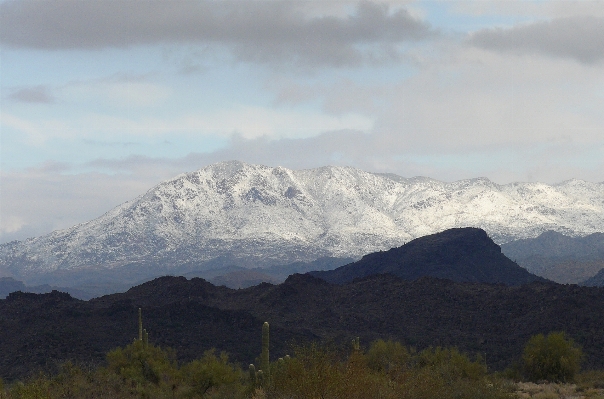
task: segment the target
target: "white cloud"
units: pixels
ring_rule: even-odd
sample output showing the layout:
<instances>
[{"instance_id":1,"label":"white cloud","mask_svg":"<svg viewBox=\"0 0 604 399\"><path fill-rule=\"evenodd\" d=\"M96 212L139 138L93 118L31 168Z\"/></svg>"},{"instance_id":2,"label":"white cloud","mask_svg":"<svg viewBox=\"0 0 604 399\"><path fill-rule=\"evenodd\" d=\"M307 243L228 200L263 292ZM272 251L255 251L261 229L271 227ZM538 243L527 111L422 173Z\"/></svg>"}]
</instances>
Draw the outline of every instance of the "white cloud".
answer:
<instances>
[{"instance_id":1,"label":"white cloud","mask_svg":"<svg viewBox=\"0 0 604 399\"><path fill-rule=\"evenodd\" d=\"M373 124L371 119L360 115L350 114L339 116L326 115L315 111L308 112L285 109L277 109L248 106L244 106L231 109L223 110L197 118L192 118L188 120L191 126L195 126L198 131L217 132L229 136L234 133L248 139L264 136L271 138L299 138L315 136L326 131L349 129L370 130Z\"/></svg>"},{"instance_id":2,"label":"white cloud","mask_svg":"<svg viewBox=\"0 0 604 399\"><path fill-rule=\"evenodd\" d=\"M79 117L61 122L53 120L29 121L3 113L4 125L17 129L29 136L30 141L40 143L53 138L78 139L102 137L138 136L170 139L171 135L180 134L201 136L226 137L236 134L248 139L265 136L273 139L311 137L326 131L349 129L370 130L373 124L372 119L356 114L347 114L339 116L327 115L317 111L302 111L286 109L277 109L242 105L227 109L221 109L211 112L201 110L197 113L191 113L163 118L145 114L129 118L110 114L88 113Z\"/></svg>"},{"instance_id":3,"label":"white cloud","mask_svg":"<svg viewBox=\"0 0 604 399\"><path fill-rule=\"evenodd\" d=\"M0 242L23 239L44 234L54 230L66 228L102 215L113 207L144 193L156 183L177 173L166 166L128 173L110 175L96 172L77 174L71 174L69 166L52 164L46 164L38 168L16 171L2 171L0 175L2 186L0 193L0 226Z\"/></svg>"},{"instance_id":4,"label":"white cloud","mask_svg":"<svg viewBox=\"0 0 604 399\"><path fill-rule=\"evenodd\" d=\"M149 83L137 83L117 84L112 84L108 86L106 95L109 101L122 106L135 107L146 107L155 105L162 103L170 97L171 91L170 89Z\"/></svg>"},{"instance_id":5,"label":"white cloud","mask_svg":"<svg viewBox=\"0 0 604 399\"><path fill-rule=\"evenodd\" d=\"M36 137L40 135L40 130L36 124L21 118L15 116L5 112L1 112L0 115L0 126L3 126L11 128L32 137Z\"/></svg>"},{"instance_id":6,"label":"white cloud","mask_svg":"<svg viewBox=\"0 0 604 399\"><path fill-rule=\"evenodd\" d=\"M25 226L25 222L22 218L14 216L9 216L4 219L0 219L0 236L3 235L20 231Z\"/></svg>"},{"instance_id":7,"label":"white cloud","mask_svg":"<svg viewBox=\"0 0 604 399\"><path fill-rule=\"evenodd\" d=\"M103 104L103 106L114 108L147 108L160 106L173 96L173 90L169 87L165 85L146 81L142 78L113 77L89 81L77 82L71 82L56 90L60 95L62 100L76 104L84 102L95 104Z\"/></svg>"},{"instance_id":8,"label":"white cloud","mask_svg":"<svg viewBox=\"0 0 604 399\"><path fill-rule=\"evenodd\" d=\"M56 138L72 138L78 135L68 125L69 121L63 120L57 118L41 120L28 119L10 114L4 111L0 115L0 129L12 129L23 137L23 141L32 146L37 147L41 147L45 145L49 139Z\"/></svg>"}]
</instances>

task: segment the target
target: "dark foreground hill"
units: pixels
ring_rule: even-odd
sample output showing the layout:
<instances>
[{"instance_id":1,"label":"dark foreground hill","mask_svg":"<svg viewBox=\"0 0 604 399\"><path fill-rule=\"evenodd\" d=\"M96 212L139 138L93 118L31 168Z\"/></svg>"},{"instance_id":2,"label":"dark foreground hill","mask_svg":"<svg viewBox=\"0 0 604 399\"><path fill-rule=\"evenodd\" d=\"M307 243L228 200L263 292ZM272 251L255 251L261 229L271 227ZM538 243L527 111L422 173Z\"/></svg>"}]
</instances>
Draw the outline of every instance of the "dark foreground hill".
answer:
<instances>
[{"instance_id":1,"label":"dark foreground hill","mask_svg":"<svg viewBox=\"0 0 604 399\"><path fill-rule=\"evenodd\" d=\"M342 266L334 270L313 272L310 274L332 283L341 284L371 275L389 273L406 280L414 280L424 276L442 278L460 282L502 283L508 285L518 285L536 281L546 281L543 278L533 275L503 255L499 246L492 241L484 230L476 228L457 228L443 231L443 232L418 238L400 247L367 255L357 262Z\"/></svg>"},{"instance_id":2,"label":"dark foreground hill","mask_svg":"<svg viewBox=\"0 0 604 399\"><path fill-rule=\"evenodd\" d=\"M432 278L406 281L390 275L376 275L344 285L334 285L309 275L293 275L280 285L265 284L241 290L216 287L199 278L163 277L133 288L122 294L115 294L87 301L80 301L62 293L36 294L14 293L0 303L0 377L7 379L21 378L38 369L53 370L59 361L72 360L85 365L101 364L107 350L130 343L137 334L137 308L142 306L145 326L153 343L174 348L181 360L194 359L211 347L230 352L232 360L247 364L254 362L261 349L260 330L264 320L271 322L271 357L275 358L291 352L290 343L315 340L343 347L356 335L364 345L378 338L391 338L420 349L431 345L456 346L463 351L483 353L491 370L505 368L520 356L523 346L533 334L564 330L582 346L586 355L584 365L589 368L604 368L604 289L543 283L514 286L462 283Z\"/></svg>"}]
</instances>

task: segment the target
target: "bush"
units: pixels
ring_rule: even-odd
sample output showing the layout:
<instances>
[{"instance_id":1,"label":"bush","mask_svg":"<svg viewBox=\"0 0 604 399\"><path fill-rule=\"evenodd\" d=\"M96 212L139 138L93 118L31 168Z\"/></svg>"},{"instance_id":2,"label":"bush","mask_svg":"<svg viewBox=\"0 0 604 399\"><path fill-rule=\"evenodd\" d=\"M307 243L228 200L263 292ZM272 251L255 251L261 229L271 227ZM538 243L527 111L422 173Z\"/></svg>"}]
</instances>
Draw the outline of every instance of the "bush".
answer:
<instances>
[{"instance_id":1,"label":"bush","mask_svg":"<svg viewBox=\"0 0 604 399\"><path fill-rule=\"evenodd\" d=\"M136 341L124 348L118 348L108 353L107 357L108 369L123 378L125 383L134 387L150 389L153 386L159 387L165 384L170 384L175 380L177 367L175 354L169 350L164 350L158 347L151 345L146 346L140 341Z\"/></svg>"},{"instance_id":2,"label":"bush","mask_svg":"<svg viewBox=\"0 0 604 399\"><path fill-rule=\"evenodd\" d=\"M567 338L564 332L553 332L545 336L541 334L532 337L525 346L522 358L523 373L528 380L536 382L541 380L545 380L553 382L572 382L580 369L580 365L583 355L581 348L575 344L571 338Z\"/></svg>"},{"instance_id":3,"label":"bush","mask_svg":"<svg viewBox=\"0 0 604 399\"><path fill-rule=\"evenodd\" d=\"M366 355L367 363L368 367L374 371L379 372L384 372L390 375L394 375L401 372L406 369L409 368L412 356L405 346L398 342L392 341L385 341L380 339L374 342L370 347Z\"/></svg>"},{"instance_id":4,"label":"bush","mask_svg":"<svg viewBox=\"0 0 604 399\"><path fill-rule=\"evenodd\" d=\"M181 367L180 372L182 382L185 387L182 390L184 397L193 397L197 398L202 397L213 390L225 389L222 387L234 387L237 392L237 385L243 377L242 371L239 367L229 363L227 354L223 352L218 356L215 355L215 351L212 349L205 352L202 358L188 363ZM239 391L243 391L242 385Z\"/></svg>"},{"instance_id":5,"label":"bush","mask_svg":"<svg viewBox=\"0 0 604 399\"><path fill-rule=\"evenodd\" d=\"M143 398L164 399L186 399L193 398L216 399L243 399L245 386L243 382L244 377L239 367L228 362L227 354L215 355L213 350L207 351L202 358L183 365L179 367L171 351L137 341L130 345L113 350L107 354L107 366L86 372L69 362L62 365L59 373L52 377L41 374L23 383L14 383L6 393L0 392L0 398L15 399L52 399L56 398L89 399L139 399Z\"/></svg>"},{"instance_id":6,"label":"bush","mask_svg":"<svg viewBox=\"0 0 604 399\"><path fill-rule=\"evenodd\" d=\"M424 350L418 354L418 366L424 368L428 368L439 375L447 382L463 379L467 379L475 381L479 380L485 377L487 373L487 369L482 356L477 356L476 360L472 361L467 355L459 352L457 348L442 348L438 347Z\"/></svg>"}]
</instances>

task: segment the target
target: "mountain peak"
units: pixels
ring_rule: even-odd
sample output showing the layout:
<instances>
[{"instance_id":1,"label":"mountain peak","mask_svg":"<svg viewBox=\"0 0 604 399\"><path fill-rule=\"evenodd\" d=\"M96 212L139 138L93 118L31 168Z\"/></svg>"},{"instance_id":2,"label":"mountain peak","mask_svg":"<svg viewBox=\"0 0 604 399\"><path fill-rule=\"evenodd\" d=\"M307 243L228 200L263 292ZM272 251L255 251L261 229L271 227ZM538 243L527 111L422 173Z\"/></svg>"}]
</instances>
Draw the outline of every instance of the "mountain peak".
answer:
<instances>
[{"instance_id":1,"label":"mountain peak","mask_svg":"<svg viewBox=\"0 0 604 399\"><path fill-rule=\"evenodd\" d=\"M499 246L492 241L484 230L475 228L456 228L416 239L400 247L388 251L369 254L356 262L331 271L312 272L313 275L332 283L341 284L374 274L390 274L408 280L415 280L421 277L437 277L459 282L502 283L508 285L517 285L535 281L547 281L542 278L531 274L504 256Z\"/></svg>"}]
</instances>

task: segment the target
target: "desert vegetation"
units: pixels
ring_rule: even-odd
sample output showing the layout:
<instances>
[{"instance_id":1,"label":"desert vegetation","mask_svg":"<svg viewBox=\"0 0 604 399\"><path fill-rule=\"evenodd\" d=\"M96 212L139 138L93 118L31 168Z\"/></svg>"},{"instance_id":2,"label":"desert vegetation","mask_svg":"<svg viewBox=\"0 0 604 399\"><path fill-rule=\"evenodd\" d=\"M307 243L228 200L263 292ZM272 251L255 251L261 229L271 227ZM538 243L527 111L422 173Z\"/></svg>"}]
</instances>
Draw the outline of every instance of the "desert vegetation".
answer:
<instances>
[{"instance_id":1,"label":"desert vegetation","mask_svg":"<svg viewBox=\"0 0 604 399\"><path fill-rule=\"evenodd\" d=\"M314 344L294 348L291 356L265 364L267 352L258 357L260 369L243 370L240 365L230 362L227 355L210 350L197 360L183 364L177 364L175 353L168 349L163 349L146 342L144 336L127 346L110 351L106 357L106 366L94 369L86 369L70 363L63 364L59 373L51 376L41 374L22 382L0 385L0 397L4 399L97 398L239 398L244 399L385 398L441 399L506 398L534 397L539 398L586 397L603 398L604 374L599 371L573 375L574 384L535 383L515 381L500 373L489 374L481 356L473 358L453 348L432 348L416 351L397 342L380 340L374 342L364 351L356 340L347 352ZM523 361L543 341L565 339L561 334L538 337L529 342Z\"/></svg>"},{"instance_id":2,"label":"desert vegetation","mask_svg":"<svg viewBox=\"0 0 604 399\"><path fill-rule=\"evenodd\" d=\"M70 363L64 364L60 372L55 376L38 375L25 382L15 382L3 389L2 398L225 398L419 398L511 398L512 386L500 379L494 379L487 374L485 364L480 358L472 359L454 349L436 348L415 352L394 341L375 341L366 352L353 348L347 356L338 351L316 345L296 348L290 358L271 362L267 371L258 370L255 378L238 365L229 362L227 355L208 351L201 358L182 365L177 364L174 353L137 340L127 347L115 349L107 354L106 366L92 370L86 370Z\"/></svg>"},{"instance_id":3,"label":"desert vegetation","mask_svg":"<svg viewBox=\"0 0 604 399\"><path fill-rule=\"evenodd\" d=\"M262 350L254 364L245 369L230 360L227 354L208 349L199 359L180 364L174 351L151 344L139 313L138 338L131 344L108 352L103 367L88 368L68 362L63 364L55 375L40 374L23 381L14 381L6 385L0 380L0 399L109 398L169 398L314 399L318 398L349 399L429 399L530 398L604 398L604 372L594 371L579 373L582 350L562 332L535 335L527 343L523 354L517 363L502 373L489 373L484 359L479 355L473 357L454 348L433 347L419 351L392 340L378 340L363 348L357 337L344 350L315 343L292 348L292 354L270 362L269 323L262 325Z\"/></svg>"}]
</instances>

